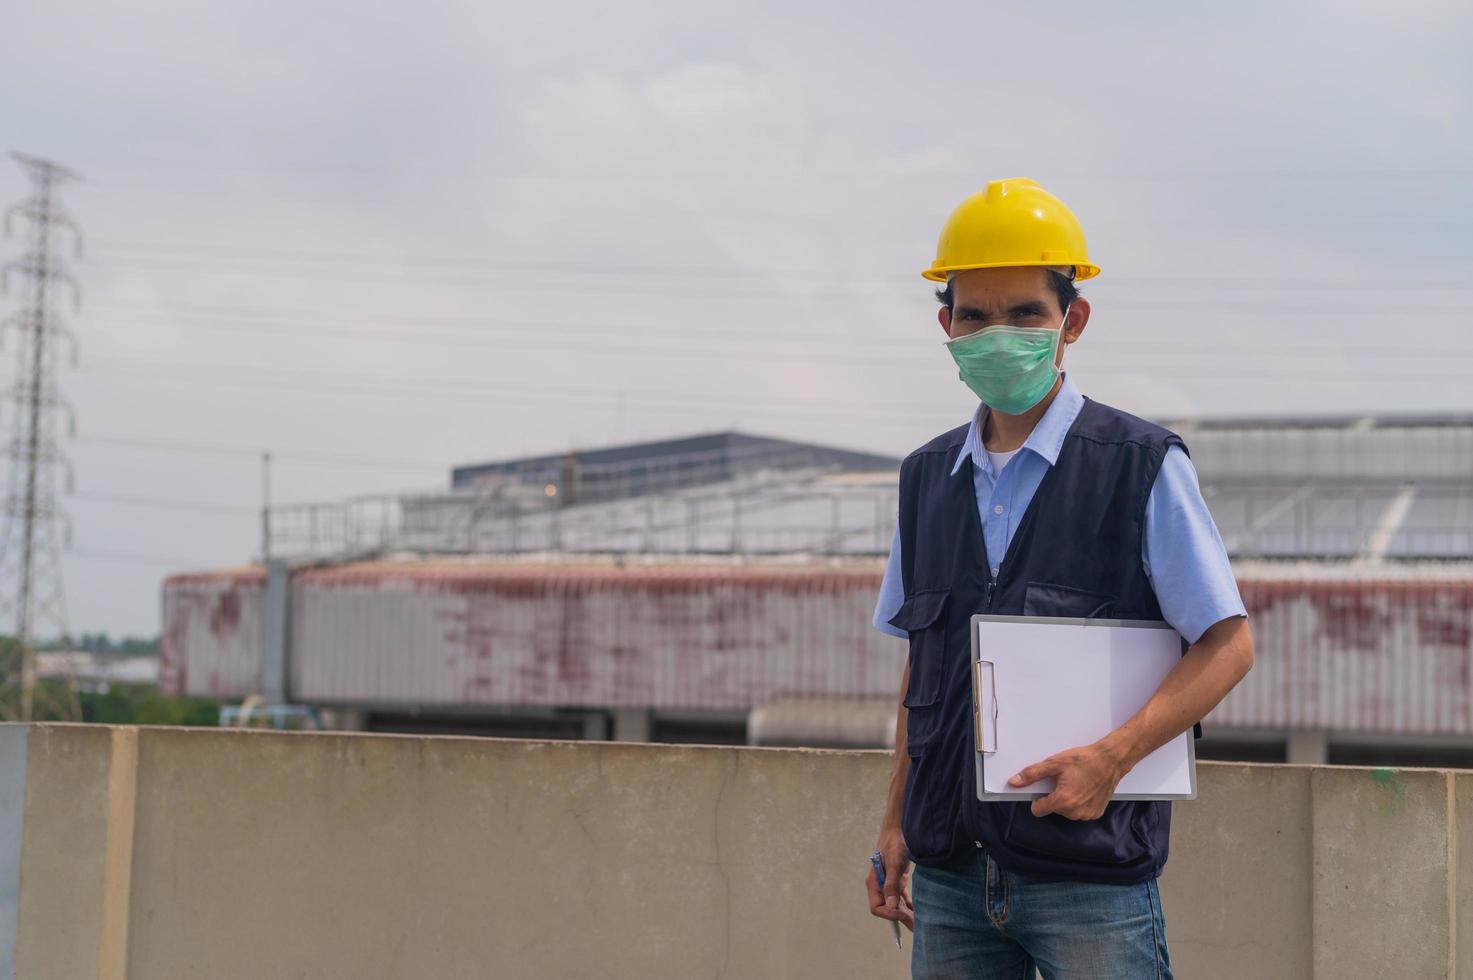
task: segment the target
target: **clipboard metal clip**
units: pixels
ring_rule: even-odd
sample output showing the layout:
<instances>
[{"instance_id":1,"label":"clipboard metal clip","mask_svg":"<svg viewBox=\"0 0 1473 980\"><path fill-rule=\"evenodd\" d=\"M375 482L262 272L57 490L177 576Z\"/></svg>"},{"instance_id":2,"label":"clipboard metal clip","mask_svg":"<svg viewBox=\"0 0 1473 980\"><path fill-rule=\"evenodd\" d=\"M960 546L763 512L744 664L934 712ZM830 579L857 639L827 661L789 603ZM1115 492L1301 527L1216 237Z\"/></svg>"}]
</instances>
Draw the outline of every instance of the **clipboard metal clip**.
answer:
<instances>
[{"instance_id":1,"label":"clipboard metal clip","mask_svg":"<svg viewBox=\"0 0 1473 980\"><path fill-rule=\"evenodd\" d=\"M983 754L994 754L998 749L997 724L999 711L996 694L995 673L995 665L992 661L980 660L974 662L974 723L976 751ZM988 721L990 725L990 739L983 719L983 693L985 689L991 696L986 700L990 708ZM982 680L985 666L986 681Z\"/></svg>"}]
</instances>

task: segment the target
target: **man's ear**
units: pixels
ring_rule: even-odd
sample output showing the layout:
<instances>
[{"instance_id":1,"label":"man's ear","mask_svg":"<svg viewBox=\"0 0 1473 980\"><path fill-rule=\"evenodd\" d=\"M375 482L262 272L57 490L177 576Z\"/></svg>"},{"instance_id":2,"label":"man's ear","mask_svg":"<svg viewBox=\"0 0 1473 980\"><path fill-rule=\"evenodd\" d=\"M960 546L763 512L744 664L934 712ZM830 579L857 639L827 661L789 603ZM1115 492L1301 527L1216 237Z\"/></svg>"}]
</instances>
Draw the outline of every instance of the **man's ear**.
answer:
<instances>
[{"instance_id":1,"label":"man's ear","mask_svg":"<svg viewBox=\"0 0 1473 980\"><path fill-rule=\"evenodd\" d=\"M1091 310L1089 302L1083 297L1077 297L1071 305L1062 328L1062 339L1067 344L1071 344L1077 341L1084 331L1090 316Z\"/></svg>"},{"instance_id":2,"label":"man's ear","mask_svg":"<svg viewBox=\"0 0 1473 980\"><path fill-rule=\"evenodd\" d=\"M943 306L938 309L938 321L949 339L950 336L950 325L952 317L950 307Z\"/></svg>"}]
</instances>

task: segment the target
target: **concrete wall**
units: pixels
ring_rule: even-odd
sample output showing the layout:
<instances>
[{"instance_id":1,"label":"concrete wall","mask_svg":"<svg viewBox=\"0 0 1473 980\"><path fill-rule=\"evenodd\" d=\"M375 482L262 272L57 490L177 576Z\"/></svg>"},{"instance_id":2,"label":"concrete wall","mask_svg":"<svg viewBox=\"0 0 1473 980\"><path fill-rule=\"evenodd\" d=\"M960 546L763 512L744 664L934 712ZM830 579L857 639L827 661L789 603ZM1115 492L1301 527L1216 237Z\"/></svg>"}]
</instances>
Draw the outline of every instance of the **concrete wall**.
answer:
<instances>
[{"instance_id":1,"label":"concrete wall","mask_svg":"<svg viewBox=\"0 0 1473 980\"><path fill-rule=\"evenodd\" d=\"M909 956L895 951L886 924L868 917L862 885L890 763L885 753L384 736L36 725L0 727L0 966L27 980L200 977L223 978L731 978L906 977ZM1177 975L1186 978L1473 977L1473 773L1202 764L1200 800L1177 806L1173 854L1162 886Z\"/></svg>"}]
</instances>

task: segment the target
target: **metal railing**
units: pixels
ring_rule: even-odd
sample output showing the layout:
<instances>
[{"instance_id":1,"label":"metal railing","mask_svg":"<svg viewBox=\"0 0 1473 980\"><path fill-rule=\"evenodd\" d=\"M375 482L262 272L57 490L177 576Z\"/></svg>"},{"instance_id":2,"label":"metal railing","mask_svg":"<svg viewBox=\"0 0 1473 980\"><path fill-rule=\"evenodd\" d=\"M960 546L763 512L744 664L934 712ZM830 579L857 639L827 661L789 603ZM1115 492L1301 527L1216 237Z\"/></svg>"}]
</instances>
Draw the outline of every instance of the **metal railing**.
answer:
<instances>
[{"instance_id":1,"label":"metal railing","mask_svg":"<svg viewBox=\"0 0 1473 980\"><path fill-rule=\"evenodd\" d=\"M270 551L275 557L323 559L405 552L440 554L520 554L544 552L623 553L887 555L894 527L897 501L894 485L855 484L826 478L824 470L787 470L747 475L724 484L568 507L492 490L362 497L334 503L283 506L272 508Z\"/></svg>"},{"instance_id":2,"label":"metal railing","mask_svg":"<svg viewBox=\"0 0 1473 980\"><path fill-rule=\"evenodd\" d=\"M502 491L542 494L545 488L552 488L551 496L586 503L651 496L727 482L744 474L759 472L829 469L832 454L817 447L761 444L691 451L608 462L587 462L574 451L561 458L544 458L531 462L489 467L462 475L460 489L494 488Z\"/></svg>"},{"instance_id":3,"label":"metal railing","mask_svg":"<svg viewBox=\"0 0 1473 980\"><path fill-rule=\"evenodd\" d=\"M814 467L750 472L722 483L570 505L522 485L490 485L468 490L357 497L338 502L274 507L271 514L271 554L282 557L328 559L402 552L450 554L604 553L886 555L893 533L897 503L894 478L837 473ZM1413 495L1406 485L1272 484L1243 482L1207 484L1203 489L1229 552L1234 558L1411 559L1473 560L1473 487L1456 484L1417 486Z\"/></svg>"},{"instance_id":4,"label":"metal railing","mask_svg":"<svg viewBox=\"0 0 1473 980\"><path fill-rule=\"evenodd\" d=\"M1473 486L1459 482L1347 484L1343 482L1269 483L1238 481L1204 484L1204 494L1230 554L1236 558L1344 558L1473 560Z\"/></svg>"}]
</instances>

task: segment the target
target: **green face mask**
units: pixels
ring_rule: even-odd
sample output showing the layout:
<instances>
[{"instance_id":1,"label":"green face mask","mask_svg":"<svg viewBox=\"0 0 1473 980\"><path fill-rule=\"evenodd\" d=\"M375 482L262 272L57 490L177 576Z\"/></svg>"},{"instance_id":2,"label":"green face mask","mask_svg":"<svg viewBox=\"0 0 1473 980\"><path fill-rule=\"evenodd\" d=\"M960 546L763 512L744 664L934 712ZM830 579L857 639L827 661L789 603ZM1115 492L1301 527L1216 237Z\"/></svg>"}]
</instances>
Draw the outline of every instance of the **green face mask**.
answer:
<instances>
[{"instance_id":1,"label":"green face mask","mask_svg":"<svg viewBox=\"0 0 1473 980\"><path fill-rule=\"evenodd\" d=\"M1011 415L1023 414L1040 402L1052 388L1061 373L1055 362L1062 328L1042 328L995 325L947 342L948 349L959 370L960 379L990 408Z\"/></svg>"}]
</instances>

